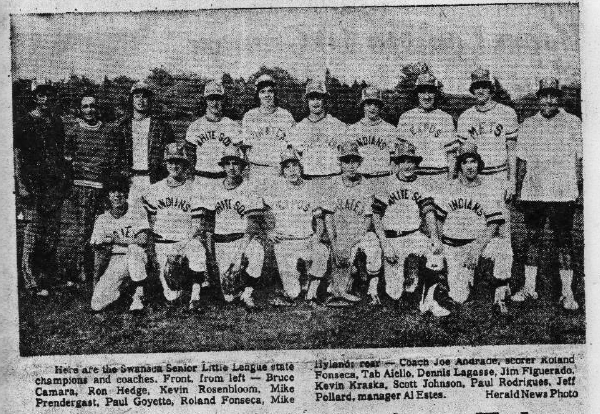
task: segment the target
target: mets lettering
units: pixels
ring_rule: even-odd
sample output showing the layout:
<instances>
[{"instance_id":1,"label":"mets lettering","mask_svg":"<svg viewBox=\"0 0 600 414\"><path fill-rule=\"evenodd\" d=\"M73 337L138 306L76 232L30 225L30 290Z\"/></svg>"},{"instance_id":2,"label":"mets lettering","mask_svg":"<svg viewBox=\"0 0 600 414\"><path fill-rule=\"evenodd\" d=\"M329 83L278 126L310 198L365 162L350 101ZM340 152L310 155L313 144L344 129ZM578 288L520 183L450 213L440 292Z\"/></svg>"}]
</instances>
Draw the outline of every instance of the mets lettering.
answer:
<instances>
[{"instance_id":1,"label":"mets lettering","mask_svg":"<svg viewBox=\"0 0 600 414\"><path fill-rule=\"evenodd\" d=\"M230 145L232 141L230 137L227 136L222 132L218 134L216 131L207 131L199 136L195 143L199 148L204 143L210 140L217 140L222 143L226 146Z\"/></svg>"},{"instance_id":2,"label":"mets lettering","mask_svg":"<svg viewBox=\"0 0 600 414\"><path fill-rule=\"evenodd\" d=\"M403 189L401 190L397 190L389 194L388 199L388 205L392 205L401 200L407 200L411 199L417 201L421 199L421 196L419 192L412 192L412 196L410 195L411 193L409 189Z\"/></svg>"},{"instance_id":3,"label":"mets lettering","mask_svg":"<svg viewBox=\"0 0 600 414\"><path fill-rule=\"evenodd\" d=\"M336 208L338 211L345 210L354 212L358 215L364 215L365 209L364 203L362 201L354 199L338 199Z\"/></svg>"},{"instance_id":4,"label":"mets lettering","mask_svg":"<svg viewBox=\"0 0 600 414\"><path fill-rule=\"evenodd\" d=\"M275 208L282 210L286 210L297 209L306 212L311 208L310 202L305 200L299 199L279 199L275 204Z\"/></svg>"},{"instance_id":5,"label":"mets lettering","mask_svg":"<svg viewBox=\"0 0 600 414\"><path fill-rule=\"evenodd\" d=\"M466 209L474 211L478 216L483 216L483 210L480 204L470 199L460 198L455 199L448 203L450 210L453 211L460 209Z\"/></svg>"},{"instance_id":6,"label":"mets lettering","mask_svg":"<svg viewBox=\"0 0 600 414\"><path fill-rule=\"evenodd\" d=\"M276 128L270 126L266 126L258 130L253 131L252 137L256 139L261 139L264 137L274 137L279 140L285 139L286 135L285 131L278 127Z\"/></svg>"},{"instance_id":7,"label":"mets lettering","mask_svg":"<svg viewBox=\"0 0 600 414\"><path fill-rule=\"evenodd\" d=\"M232 210L236 211L239 215L241 217L244 215L246 208L242 202L238 200L234 202L232 199L226 199L220 201L216 203L216 207L215 208L216 214L220 214L226 210Z\"/></svg>"},{"instance_id":8,"label":"mets lettering","mask_svg":"<svg viewBox=\"0 0 600 414\"><path fill-rule=\"evenodd\" d=\"M380 149L383 150L387 148L387 144L382 138L374 136L364 136L359 138L355 141L357 142L359 146L366 146L371 145L376 146Z\"/></svg>"},{"instance_id":9,"label":"mets lettering","mask_svg":"<svg viewBox=\"0 0 600 414\"><path fill-rule=\"evenodd\" d=\"M159 209L172 208L179 209L185 212L189 211L191 207L189 201L184 199L180 199L176 197L167 197L162 199L158 200L157 205Z\"/></svg>"},{"instance_id":10,"label":"mets lettering","mask_svg":"<svg viewBox=\"0 0 600 414\"><path fill-rule=\"evenodd\" d=\"M430 136L439 137L442 131L435 123L427 122L422 122L415 125L412 125L409 130L413 136L420 135L426 135Z\"/></svg>"},{"instance_id":11,"label":"mets lettering","mask_svg":"<svg viewBox=\"0 0 600 414\"><path fill-rule=\"evenodd\" d=\"M478 126L472 126L469 130L469 134L474 138L478 136L492 134L498 137L501 135L504 128L502 124L489 122L483 121L485 122L480 122Z\"/></svg>"}]
</instances>

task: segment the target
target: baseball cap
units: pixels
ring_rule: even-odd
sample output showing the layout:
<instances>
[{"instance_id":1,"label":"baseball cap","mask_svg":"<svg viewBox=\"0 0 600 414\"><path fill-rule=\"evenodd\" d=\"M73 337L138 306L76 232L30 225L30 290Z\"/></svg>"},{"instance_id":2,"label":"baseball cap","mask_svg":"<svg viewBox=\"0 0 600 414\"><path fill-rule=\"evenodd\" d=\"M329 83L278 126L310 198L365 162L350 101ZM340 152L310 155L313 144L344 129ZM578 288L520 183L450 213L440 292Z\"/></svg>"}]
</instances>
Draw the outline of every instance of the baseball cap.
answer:
<instances>
[{"instance_id":1,"label":"baseball cap","mask_svg":"<svg viewBox=\"0 0 600 414\"><path fill-rule=\"evenodd\" d=\"M143 81L140 81L135 83L132 87L130 91L130 94L134 94L135 92L144 91L149 93L152 94L152 91L149 84Z\"/></svg>"},{"instance_id":2,"label":"baseball cap","mask_svg":"<svg viewBox=\"0 0 600 414\"><path fill-rule=\"evenodd\" d=\"M129 185L130 183L129 178L123 175L119 174L115 175L109 176L106 180L104 184L104 189L106 193L114 192L118 191L124 193L128 193L129 189Z\"/></svg>"},{"instance_id":3,"label":"baseball cap","mask_svg":"<svg viewBox=\"0 0 600 414\"><path fill-rule=\"evenodd\" d=\"M247 163L240 148L233 145L229 145L223 150L221 159L218 163L219 166L223 166L224 162L231 159L240 161L244 165Z\"/></svg>"},{"instance_id":4,"label":"baseball cap","mask_svg":"<svg viewBox=\"0 0 600 414\"><path fill-rule=\"evenodd\" d=\"M539 97L544 94L548 94L549 93L558 96L562 96L563 92L560 88L558 79L553 77L544 77L539 82L539 88L536 94Z\"/></svg>"},{"instance_id":5,"label":"baseball cap","mask_svg":"<svg viewBox=\"0 0 600 414\"><path fill-rule=\"evenodd\" d=\"M390 156L391 161L398 161L402 159L409 159L413 161L418 165L422 161L423 157L416 155L416 147L412 143L405 140L401 140L395 144L394 150Z\"/></svg>"},{"instance_id":6,"label":"baseball cap","mask_svg":"<svg viewBox=\"0 0 600 414\"><path fill-rule=\"evenodd\" d=\"M305 98L307 98L311 95L327 96L329 95L326 89L325 83L323 81L317 80L312 80L307 83L305 94Z\"/></svg>"},{"instance_id":7,"label":"baseball cap","mask_svg":"<svg viewBox=\"0 0 600 414\"><path fill-rule=\"evenodd\" d=\"M296 150L292 147L288 147L281 152L281 159L280 164L283 165L289 162L294 161L301 163L300 158Z\"/></svg>"},{"instance_id":8,"label":"baseball cap","mask_svg":"<svg viewBox=\"0 0 600 414\"><path fill-rule=\"evenodd\" d=\"M191 154L189 152L189 147L183 143L170 143L165 147L164 156L164 161L175 160L182 160L190 163L191 158Z\"/></svg>"},{"instance_id":9,"label":"baseball cap","mask_svg":"<svg viewBox=\"0 0 600 414\"><path fill-rule=\"evenodd\" d=\"M471 84L469 90L472 95L476 85L477 86L488 86L493 92L494 86L494 82L489 70L481 68L477 68L476 70L472 72L471 77Z\"/></svg>"},{"instance_id":10,"label":"baseball cap","mask_svg":"<svg viewBox=\"0 0 600 414\"><path fill-rule=\"evenodd\" d=\"M362 161L363 157L359 154L358 145L355 141L347 141L342 143L340 147L340 153L338 159L342 161L353 159L358 159Z\"/></svg>"},{"instance_id":11,"label":"baseball cap","mask_svg":"<svg viewBox=\"0 0 600 414\"><path fill-rule=\"evenodd\" d=\"M255 85L257 89L261 89L264 85L262 84L272 85L272 86L276 85L276 81L275 80L272 76L267 74L263 74L256 79L255 84Z\"/></svg>"},{"instance_id":12,"label":"baseball cap","mask_svg":"<svg viewBox=\"0 0 600 414\"><path fill-rule=\"evenodd\" d=\"M478 153L476 143L472 140L468 140L460 146L458 150L458 155L456 159L456 171L461 171L461 164L468 158L474 158L478 163L478 171L481 172L485 166L484 161Z\"/></svg>"},{"instance_id":13,"label":"baseball cap","mask_svg":"<svg viewBox=\"0 0 600 414\"><path fill-rule=\"evenodd\" d=\"M381 105L383 106L382 93L378 88L372 86L368 86L362 90L361 98L360 103L359 105L362 106L365 102L369 101L373 101L377 102Z\"/></svg>"},{"instance_id":14,"label":"baseball cap","mask_svg":"<svg viewBox=\"0 0 600 414\"><path fill-rule=\"evenodd\" d=\"M415 84L415 91L426 90L432 90L438 91L440 86L439 81L430 73L423 73L419 75Z\"/></svg>"},{"instance_id":15,"label":"baseball cap","mask_svg":"<svg viewBox=\"0 0 600 414\"><path fill-rule=\"evenodd\" d=\"M210 81L205 85L203 97L207 98L210 96L215 96L222 97L225 95L225 91L223 85L219 82L212 80L214 81Z\"/></svg>"}]
</instances>

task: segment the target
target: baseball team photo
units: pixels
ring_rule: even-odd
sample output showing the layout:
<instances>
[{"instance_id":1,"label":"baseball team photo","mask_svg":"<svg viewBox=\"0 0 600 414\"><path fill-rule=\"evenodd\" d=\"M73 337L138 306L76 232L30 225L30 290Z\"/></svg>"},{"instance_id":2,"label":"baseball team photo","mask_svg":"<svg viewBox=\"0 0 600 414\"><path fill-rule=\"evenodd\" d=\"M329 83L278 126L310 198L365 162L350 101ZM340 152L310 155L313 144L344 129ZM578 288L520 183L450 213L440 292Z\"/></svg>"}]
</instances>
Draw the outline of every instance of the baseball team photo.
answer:
<instances>
[{"instance_id":1,"label":"baseball team photo","mask_svg":"<svg viewBox=\"0 0 600 414\"><path fill-rule=\"evenodd\" d=\"M583 217L583 158L578 5L565 3L438 6L230 9L167 12L11 14L13 151L16 248L14 283L18 293L20 356L289 349L386 348L533 344L584 344L586 335Z\"/></svg>"}]
</instances>

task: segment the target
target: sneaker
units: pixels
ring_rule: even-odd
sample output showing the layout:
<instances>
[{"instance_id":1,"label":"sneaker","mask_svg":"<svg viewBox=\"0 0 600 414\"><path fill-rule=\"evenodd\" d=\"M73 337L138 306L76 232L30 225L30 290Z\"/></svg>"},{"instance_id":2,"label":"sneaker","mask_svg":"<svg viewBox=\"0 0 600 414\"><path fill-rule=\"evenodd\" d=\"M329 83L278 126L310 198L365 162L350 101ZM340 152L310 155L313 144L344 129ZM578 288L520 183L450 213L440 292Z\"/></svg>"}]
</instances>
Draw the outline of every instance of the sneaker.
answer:
<instances>
[{"instance_id":1,"label":"sneaker","mask_svg":"<svg viewBox=\"0 0 600 414\"><path fill-rule=\"evenodd\" d=\"M256 305L253 298L252 298L251 294L242 294L240 297L240 299L244 305L247 310L248 308L248 310L256 308Z\"/></svg>"},{"instance_id":2,"label":"sneaker","mask_svg":"<svg viewBox=\"0 0 600 414\"><path fill-rule=\"evenodd\" d=\"M325 305L329 307L349 307L353 306L354 302L349 301L344 298L340 297L331 297L326 301Z\"/></svg>"},{"instance_id":3,"label":"sneaker","mask_svg":"<svg viewBox=\"0 0 600 414\"><path fill-rule=\"evenodd\" d=\"M502 315L506 315L509 313L508 308L505 301L501 299L501 301L494 302L493 307L493 311L498 314Z\"/></svg>"},{"instance_id":4,"label":"sneaker","mask_svg":"<svg viewBox=\"0 0 600 414\"><path fill-rule=\"evenodd\" d=\"M200 310L200 300L190 300L188 307L188 310L192 311L196 311Z\"/></svg>"},{"instance_id":5,"label":"sneaker","mask_svg":"<svg viewBox=\"0 0 600 414\"><path fill-rule=\"evenodd\" d=\"M272 306L279 307L289 307L293 306L293 301L285 297L279 297L279 296L270 300L269 302Z\"/></svg>"},{"instance_id":6,"label":"sneaker","mask_svg":"<svg viewBox=\"0 0 600 414\"><path fill-rule=\"evenodd\" d=\"M572 294L568 295L562 295L559 301L559 302L565 310L569 310L573 311L579 309L579 305L575 300Z\"/></svg>"},{"instance_id":7,"label":"sneaker","mask_svg":"<svg viewBox=\"0 0 600 414\"><path fill-rule=\"evenodd\" d=\"M370 299L368 303L369 306L373 307L377 307L382 305L381 301L378 295L374 294L376 295L370 295Z\"/></svg>"},{"instance_id":8,"label":"sneaker","mask_svg":"<svg viewBox=\"0 0 600 414\"><path fill-rule=\"evenodd\" d=\"M429 311L436 317L444 317L448 316L452 313L451 312L445 308L444 308L438 304L435 300L431 300Z\"/></svg>"},{"instance_id":9,"label":"sneaker","mask_svg":"<svg viewBox=\"0 0 600 414\"><path fill-rule=\"evenodd\" d=\"M140 311L144 309L144 306L142 301L140 297L135 297L132 302L129 308L129 311L135 312L136 311Z\"/></svg>"},{"instance_id":10,"label":"sneaker","mask_svg":"<svg viewBox=\"0 0 600 414\"><path fill-rule=\"evenodd\" d=\"M537 292L524 289L521 289L510 298L514 302L523 302L527 300L537 300L538 296Z\"/></svg>"},{"instance_id":11,"label":"sneaker","mask_svg":"<svg viewBox=\"0 0 600 414\"><path fill-rule=\"evenodd\" d=\"M181 296L181 291L178 290L176 291L169 289L163 291L165 297L167 301L171 302L177 299Z\"/></svg>"},{"instance_id":12,"label":"sneaker","mask_svg":"<svg viewBox=\"0 0 600 414\"><path fill-rule=\"evenodd\" d=\"M235 299L235 296L230 294L224 294L223 297L225 301L225 302L229 303L234 301L233 300Z\"/></svg>"},{"instance_id":13,"label":"sneaker","mask_svg":"<svg viewBox=\"0 0 600 414\"><path fill-rule=\"evenodd\" d=\"M358 296L354 295L347 292L344 292L340 294L339 297L350 302L358 302L362 299Z\"/></svg>"}]
</instances>

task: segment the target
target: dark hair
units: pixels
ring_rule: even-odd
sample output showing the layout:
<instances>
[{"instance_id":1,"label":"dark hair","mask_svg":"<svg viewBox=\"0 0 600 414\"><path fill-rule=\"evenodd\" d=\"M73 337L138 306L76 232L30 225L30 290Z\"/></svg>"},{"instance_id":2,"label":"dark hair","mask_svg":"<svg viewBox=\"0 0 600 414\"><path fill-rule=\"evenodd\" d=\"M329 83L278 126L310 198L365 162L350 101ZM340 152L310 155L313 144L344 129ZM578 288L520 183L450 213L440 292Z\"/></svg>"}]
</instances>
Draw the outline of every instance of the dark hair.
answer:
<instances>
[{"instance_id":1,"label":"dark hair","mask_svg":"<svg viewBox=\"0 0 600 414\"><path fill-rule=\"evenodd\" d=\"M462 171L462 165L467 159L472 158L477 161L478 165L478 172L480 172L484 169L485 165L484 161L478 153L470 152L465 152L467 153L460 154L456 159L456 164L455 168L457 172Z\"/></svg>"}]
</instances>

